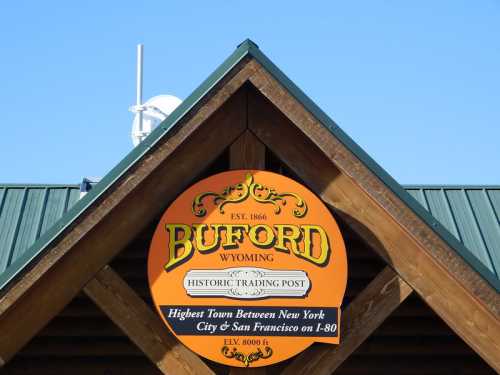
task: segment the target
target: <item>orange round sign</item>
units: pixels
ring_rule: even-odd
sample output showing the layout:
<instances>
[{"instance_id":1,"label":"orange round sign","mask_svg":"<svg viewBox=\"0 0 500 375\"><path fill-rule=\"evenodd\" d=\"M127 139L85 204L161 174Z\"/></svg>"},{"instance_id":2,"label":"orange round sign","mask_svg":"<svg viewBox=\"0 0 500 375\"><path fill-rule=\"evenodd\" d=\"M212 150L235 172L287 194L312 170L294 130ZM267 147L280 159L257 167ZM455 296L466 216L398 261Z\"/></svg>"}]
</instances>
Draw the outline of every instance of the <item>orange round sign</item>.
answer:
<instances>
[{"instance_id":1,"label":"orange round sign","mask_svg":"<svg viewBox=\"0 0 500 375\"><path fill-rule=\"evenodd\" d=\"M288 359L302 351L314 342L339 344L340 307L345 291L347 279L347 264L345 248L338 225L324 204L307 188L288 178L271 172L252 170L239 170L217 174L198 182L185 191L171 204L162 217L153 237L148 258L148 276L153 300L162 319L177 338L193 351L209 359L229 366L252 367L264 366Z\"/></svg>"}]
</instances>

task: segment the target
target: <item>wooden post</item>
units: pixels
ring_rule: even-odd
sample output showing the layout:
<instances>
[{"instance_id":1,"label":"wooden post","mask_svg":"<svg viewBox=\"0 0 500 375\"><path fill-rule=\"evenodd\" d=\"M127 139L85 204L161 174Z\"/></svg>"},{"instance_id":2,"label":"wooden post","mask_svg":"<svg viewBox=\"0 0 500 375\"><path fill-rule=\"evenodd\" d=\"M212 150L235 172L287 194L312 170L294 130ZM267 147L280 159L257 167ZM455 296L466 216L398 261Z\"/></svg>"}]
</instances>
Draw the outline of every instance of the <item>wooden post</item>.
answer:
<instances>
[{"instance_id":1,"label":"wooden post","mask_svg":"<svg viewBox=\"0 0 500 375\"><path fill-rule=\"evenodd\" d=\"M230 146L230 169L265 169L265 147L251 132L247 130ZM266 375L266 369L262 367L254 368L244 368L232 367L230 371L230 375Z\"/></svg>"},{"instance_id":2,"label":"wooden post","mask_svg":"<svg viewBox=\"0 0 500 375\"><path fill-rule=\"evenodd\" d=\"M265 147L251 132L247 130L230 146L230 169L258 169L262 170L265 169Z\"/></svg>"},{"instance_id":3,"label":"wooden post","mask_svg":"<svg viewBox=\"0 0 500 375\"><path fill-rule=\"evenodd\" d=\"M267 98L256 92L248 94L248 111L255 119L249 122L249 129L299 176L308 183L309 187L317 194L394 269L445 322L494 369L500 373L500 295L426 224L358 159L326 128L280 86L274 80L266 71L262 70L252 76L251 81Z\"/></svg>"},{"instance_id":4,"label":"wooden post","mask_svg":"<svg viewBox=\"0 0 500 375\"><path fill-rule=\"evenodd\" d=\"M146 355L164 374L177 374L188 375L199 374L214 375L210 369L199 357L188 349L169 333L162 321L128 285L125 281L108 266L105 266L84 288L85 293L103 310Z\"/></svg>"},{"instance_id":5,"label":"wooden post","mask_svg":"<svg viewBox=\"0 0 500 375\"><path fill-rule=\"evenodd\" d=\"M412 292L412 288L395 273L390 267L386 267L355 299L342 314L340 327L342 333L339 345L323 345L312 347L301 354L284 370L283 375L293 375L297 374L308 375L328 375L334 372L380 325Z\"/></svg>"},{"instance_id":6,"label":"wooden post","mask_svg":"<svg viewBox=\"0 0 500 375\"><path fill-rule=\"evenodd\" d=\"M71 301L90 279L130 242L163 208L159 202L167 202L181 192L196 174L201 172L221 153L245 131L247 118L240 119L246 108L246 92L238 90L245 81L252 66L247 64L233 76L228 76L225 85L217 89L195 108L153 148L108 189L106 193L83 212L76 221L52 242L31 268L27 269L0 298L0 360L6 362Z\"/></svg>"}]
</instances>

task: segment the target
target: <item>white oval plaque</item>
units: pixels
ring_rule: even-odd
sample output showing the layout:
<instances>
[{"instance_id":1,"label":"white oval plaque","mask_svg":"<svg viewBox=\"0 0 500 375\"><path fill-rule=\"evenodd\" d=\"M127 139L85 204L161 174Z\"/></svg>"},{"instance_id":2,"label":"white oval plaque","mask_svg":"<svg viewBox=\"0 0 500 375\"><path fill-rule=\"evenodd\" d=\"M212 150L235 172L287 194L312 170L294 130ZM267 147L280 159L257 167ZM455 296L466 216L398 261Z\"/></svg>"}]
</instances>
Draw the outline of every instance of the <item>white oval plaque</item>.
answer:
<instances>
[{"instance_id":1,"label":"white oval plaque","mask_svg":"<svg viewBox=\"0 0 500 375\"><path fill-rule=\"evenodd\" d=\"M238 267L218 270L191 270L186 273L183 284L187 294L190 296L207 297L223 297L241 299L258 299L272 297L305 297L311 286L310 280L305 272L300 270L271 270L262 268L248 267Z\"/></svg>"}]
</instances>

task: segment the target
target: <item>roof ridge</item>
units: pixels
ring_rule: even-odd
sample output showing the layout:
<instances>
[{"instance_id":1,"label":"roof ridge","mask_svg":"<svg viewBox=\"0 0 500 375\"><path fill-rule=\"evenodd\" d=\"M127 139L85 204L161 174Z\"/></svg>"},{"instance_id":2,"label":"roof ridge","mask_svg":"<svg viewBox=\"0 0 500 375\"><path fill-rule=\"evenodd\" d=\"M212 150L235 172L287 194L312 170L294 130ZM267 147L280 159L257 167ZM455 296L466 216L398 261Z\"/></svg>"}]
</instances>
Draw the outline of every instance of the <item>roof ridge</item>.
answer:
<instances>
[{"instance_id":1,"label":"roof ridge","mask_svg":"<svg viewBox=\"0 0 500 375\"><path fill-rule=\"evenodd\" d=\"M203 83L199 86L147 137L100 180L91 191L82 198L59 220L48 230L19 258L4 272L0 276L0 289L4 288L7 283L42 251L111 186L153 147L174 126L218 83L225 77L228 72L247 56L251 56L260 64L299 102L375 175L405 204L445 242L453 249L495 289L500 292L500 280L486 267L475 258L471 251L462 244L434 217L414 198L406 191L404 186L400 184L368 154L298 87L264 54L252 40L246 38L236 49Z\"/></svg>"},{"instance_id":2,"label":"roof ridge","mask_svg":"<svg viewBox=\"0 0 500 375\"><path fill-rule=\"evenodd\" d=\"M237 47L235 51L204 81L162 122L137 146L133 149L99 181L89 193L84 196L58 220L30 247L0 275L0 291L23 269L39 254L78 217L145 154L188 112L233 68L237 64L252 51L258 50L258 46L249 39L247 39Z\"/></svg>"}]
</instances>

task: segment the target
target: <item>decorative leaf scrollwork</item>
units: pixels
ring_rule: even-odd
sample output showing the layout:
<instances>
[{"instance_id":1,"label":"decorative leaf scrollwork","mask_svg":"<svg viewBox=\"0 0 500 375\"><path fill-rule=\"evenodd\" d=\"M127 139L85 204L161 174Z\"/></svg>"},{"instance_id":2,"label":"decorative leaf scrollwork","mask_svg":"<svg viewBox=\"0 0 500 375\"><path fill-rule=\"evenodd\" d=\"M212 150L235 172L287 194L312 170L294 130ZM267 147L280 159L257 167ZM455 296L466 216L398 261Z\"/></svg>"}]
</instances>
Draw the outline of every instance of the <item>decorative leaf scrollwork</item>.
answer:
<instances>
[{"instance_id":1,"label":"decorative leaf scrollwork","mask_svg":"<svg viewBox=\"0 0 500 375\"><path fill-rule=\"evenodd\" d=\"M264 204L273 204L275 214L281 213L281 208L287 204L287 199L284 197L291 197L296 200L295 207L292 211L293 215L298 218L304 217L307 212L307 204L299 195L289 192L279 194L274 188L270 187L254 182L252 174L247 174L244 182L226 187L221 193L211 192L204 192L195 197L192 204L192 211L195 216L202 217L206 215L207 210L204 206L203 199L209 196L213 197L213 204L218 207L220 213L224 215L224 205L232 203L238 203L244 201L250 196L257 202Z\"/></svg>"},{"instance_id":2,"label":"decorative leaf scrollwork","mask_svg":"<svg viewBox=\"0 0 500 375\"><path fill-rule=\"evenodd\" d=\"M233 186L226 187L222 193L209 192L205 192L195 197L192 206L192 210L195 216L202 217L206 215L207 211L204 206L203 199L209 196L213 196L213 204L219 207L219 211L224 215L224 206L229 203L237 203L243 201L248 197L249 193L247 184L240 183Z\"/></svg>"},{"instance_id":3,"label":"decorative leaf scrollwork","mask_svg":"<svg viewBox=\"0 0 500 375\"><path fill-rule=\"evenodd\" d=\"M257 361L260 359L265 359L271 357L273 353L272 347L266 346L264 349L265 353L259 348L254 352L252 352L247 355L240 351L235 347L232 348L232 350L227 346L223 346L221 349L222 354L227 358L233 358L236 360L241 362L247 367L253 362Z\"/></svg>"}]
</instances>

